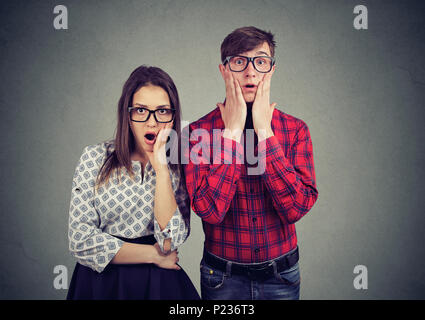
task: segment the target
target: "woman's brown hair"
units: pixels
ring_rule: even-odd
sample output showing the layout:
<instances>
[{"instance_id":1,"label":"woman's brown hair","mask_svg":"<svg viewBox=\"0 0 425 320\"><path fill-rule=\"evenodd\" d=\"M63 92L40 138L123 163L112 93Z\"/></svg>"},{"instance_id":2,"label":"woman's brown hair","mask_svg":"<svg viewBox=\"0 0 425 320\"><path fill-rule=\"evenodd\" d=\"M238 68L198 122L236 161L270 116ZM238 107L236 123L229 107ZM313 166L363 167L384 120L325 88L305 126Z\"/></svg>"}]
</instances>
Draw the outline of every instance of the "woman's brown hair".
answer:
<instances>
[{"instance_id":1,"label":"woman's brown hair","mask_svg":"<svg viewBox=\"0 0 425 320\"><path fill-rule=\"evenodd\" d=\"M118 121L114 141L115 150L108 155L99 172L96 184L98 188L102 183L107 183L111 175L114 171L119 179L122 168L126 168L131 177L135 177L132 168L131 155L135 149L135 139L130 128L130 121L127 107L131 106L134 94L141 88L148 85L159 86L167 92L171 104L171 108L175 109L175 114L173 126L173 130L177 133L177 139L172 139L170 150L167 151L168 155L177 153L180 160L181 114L181 109L177 90L173 81L169 75L161 69L156 67L151 67L142 65L133 71L124 85L121 96L118 103ZM181 164L177 163L170 163L170 169L177 173L180 178L181 184L184 177ZM171 135L170 138L176 137Z\"/></svg>"}]
</instances>

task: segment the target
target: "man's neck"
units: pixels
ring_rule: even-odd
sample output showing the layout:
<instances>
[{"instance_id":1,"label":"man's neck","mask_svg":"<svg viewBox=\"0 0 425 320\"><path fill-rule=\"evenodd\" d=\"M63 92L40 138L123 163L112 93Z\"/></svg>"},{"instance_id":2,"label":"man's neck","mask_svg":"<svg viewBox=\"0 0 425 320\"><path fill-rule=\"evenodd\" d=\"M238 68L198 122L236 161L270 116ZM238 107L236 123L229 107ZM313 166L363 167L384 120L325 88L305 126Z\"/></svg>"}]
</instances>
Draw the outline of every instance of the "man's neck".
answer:
<instances>
[{"instance_id":1,"label":"man's neck","mask_svg":"<svg viewBox=\"0 0 425 320\"><path fill-rule=\"evenodd\" d=\"M254 129L253 125L252 114L252 108L253 102L246 102L247 108L247 113L244 130L249 129Z\"/></svg>"}]
</instances>

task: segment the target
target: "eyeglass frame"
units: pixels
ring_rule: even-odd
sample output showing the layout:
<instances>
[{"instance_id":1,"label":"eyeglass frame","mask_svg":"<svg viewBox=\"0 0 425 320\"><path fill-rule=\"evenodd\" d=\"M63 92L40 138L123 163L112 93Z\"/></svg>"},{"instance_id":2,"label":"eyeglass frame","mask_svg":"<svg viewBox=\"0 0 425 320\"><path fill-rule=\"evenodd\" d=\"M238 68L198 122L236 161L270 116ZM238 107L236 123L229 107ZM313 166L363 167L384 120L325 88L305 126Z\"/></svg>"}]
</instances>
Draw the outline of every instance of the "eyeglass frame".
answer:
<instances>
[{"instance_id":1,"label":"eyeglass frame","mask_svg":"<svg viewBox=\"0 0 425 320\"><path fill-rule=\"evenodd\" d=\"M173 108L161 108L154 110L150 110L146 108L138 106L130 106L129 105L128 110L130 116L130 120L134 122L147 122L150 118L151 114L153 113L154 118L157 123L169 123L173 121L175 117L175 111L177 111ZM143 109L149 112L149 114L146 119L145 121L141 121L133 120L131 117L131 111L135 109ZM156 117L155 112L159 110L171 110L172 112L172 117L170 121L158 121L158 119Z\"/></svg>"},{"instance_id":2,"label":"eyeglass frame","mask_svg":"<svg viewBox=\"0 0 425 320\"><path fill-rule=\"evenodd\" d=\"M229 63L229 69L233 72L243 72L248 66L251 61L255 70L261 73L269 73L272 69L275 64L275 59L274 57L266 56L260 56L250 57L239 55L234 55L232 56L228 56L224 59L223 64L224 65L227 63ZM270 58L272 62L271 65L270 70L265 72L266 71L259 71L256 67L254 63L254 60L258 58ZM238 71L232 70L230 66L230 59L235 57L239 57L246 58L248 61L243 69Z\"/></svg>"}]
</instances>

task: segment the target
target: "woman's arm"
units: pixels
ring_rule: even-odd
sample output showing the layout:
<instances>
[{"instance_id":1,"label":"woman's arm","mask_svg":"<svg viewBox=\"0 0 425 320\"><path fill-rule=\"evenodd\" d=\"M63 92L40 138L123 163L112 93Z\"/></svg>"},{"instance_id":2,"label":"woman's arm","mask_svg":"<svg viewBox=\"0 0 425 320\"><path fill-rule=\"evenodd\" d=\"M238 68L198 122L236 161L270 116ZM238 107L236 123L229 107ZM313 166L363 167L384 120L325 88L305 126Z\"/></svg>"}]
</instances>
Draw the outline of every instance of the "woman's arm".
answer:
<instances>
[{"instance_id":1,"label":"woman's arm","mask_svg":"<svg viewBox=\"0 0 425 320\"><path fill-rule=\"evenodd\" d=\"M156 185L154 205L154 214L156 219L162 231L165 228L177 209L177 205L172 187L171 179L168 168L163 170L156 173ZM169 251L171 247L171 239L169 238L164 240L164 251Z\"/></svg>"},{"instance_id":2,"label":"woman's arm","mask_svg":"<svg viewBox=\"0 0 425 320\"><path fill-rule=\"evenodd\" d=\"M156 179L154 203L154 223L155 237L162 252L167 252L176 248L187 239L189 231L189 225L190 209L186 207L182 198L184 194L179 188L175 190L174 186L178 186L179 179L171 176L171 171L167 164L165 149L165 142L171 128L171 124L160 130L155 143L153 152L146 152L147 155L156 175Z\"/></svg>"},{"instance_id":3,"label":"woman's arm","mask_svg":"<svg viewBox=\"0 0 425 320\"><path fill-rule=\"evenodd\" d=\"M112 264L128 264L149 263L153 263L162 268L180 270L180 267L176 263L178 262L177 251L173 251L167 255L164 255L160 253L156 245L149 245L137 244L125 242L117 253L111 261Z\"/></svg>"}]
</instances>

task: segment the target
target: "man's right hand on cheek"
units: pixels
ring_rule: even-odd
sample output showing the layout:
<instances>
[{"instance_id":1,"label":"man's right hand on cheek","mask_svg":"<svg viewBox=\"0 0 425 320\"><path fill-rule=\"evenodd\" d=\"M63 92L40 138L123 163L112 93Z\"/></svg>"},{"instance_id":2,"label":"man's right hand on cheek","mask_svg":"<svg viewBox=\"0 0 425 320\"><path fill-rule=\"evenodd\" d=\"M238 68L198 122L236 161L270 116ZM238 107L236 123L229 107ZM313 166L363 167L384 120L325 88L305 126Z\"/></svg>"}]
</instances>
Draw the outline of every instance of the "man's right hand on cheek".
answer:
<instances>
[{"instance_id":1,"label":"man's right hand on cheek","mask_svg":"<svg viewBox=\"0 0 425 320\"><path fill-rule=\"evenodd\" d=\"M220 64L219 69L225 82L226 92L226 96L225 105L221 103L217 103L217 107L220 107L221 114L225 127L223 137L232 139L240 143L240 138L245 125L247 110L246 102L245 102L239 82L234 77L228 66Z\"/></svg>"}]
</instances>

